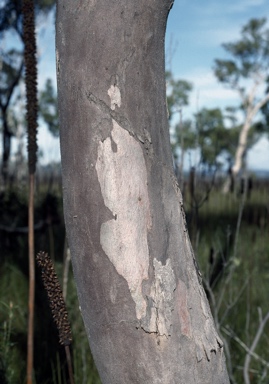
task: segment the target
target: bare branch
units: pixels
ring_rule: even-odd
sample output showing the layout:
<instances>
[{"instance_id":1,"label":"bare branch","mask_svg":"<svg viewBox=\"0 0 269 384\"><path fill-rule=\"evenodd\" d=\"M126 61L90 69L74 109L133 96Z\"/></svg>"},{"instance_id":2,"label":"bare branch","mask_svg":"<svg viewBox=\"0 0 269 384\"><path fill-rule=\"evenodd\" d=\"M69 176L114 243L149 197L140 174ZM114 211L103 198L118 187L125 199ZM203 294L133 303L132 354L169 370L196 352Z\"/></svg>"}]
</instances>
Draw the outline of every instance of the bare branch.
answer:
<instances>
[{"instance_id":1,"label":"bare branch","mask_svg":"<svg viewBox=\"0 0 269 384\"><path fill-rule=\"evenodd\" d=\"M249 375L249 367L251 360L252 356L253 357L255 356L253 355L257 345L263 332L264 327L266 323L269 319L269 311L268 311L266 316L265 317L260 323L259 327L256 333L256 335L250 348L246 356L244 366L244 379L246 384L250 384Z\"/></svg>"},{"instance_id":2,"label":"bare branch","mask_svg":"<svg viewBox=\"0 0 269 384\"><path fill-rule=\"evenodd\" d=\"M222 314L221 319L221 324L223 323L229 312L236 304L242 295L245 289L249 282L249 280L247 279L240 290L239 291L237 295L232 302L231 302L227 305L224 313Z\"/></svg>"},{"instance_id":3,"label":"bare branch","mask_svg":"<svg viewBox=\"0 0 269 384\"><path fill-rule=\"evenodd\" d=\"M269 93L267 93L263 99L262 99L257 103L253 109L252 116L252 118L256 115L261 108L269 101Z\"/></svg>"},{"instance_id":4,"label":"bare branch","mask_svg":"<svg viewBox=\"0 0 269 384\"><path fill-rule=\"evenodd\" d=\"M234 339L240 346L256 360L260 362L262 364L267 368L269 368L269 362L264 359L254 352L253 349L249 348L239 337L235 335L233 331L226 327L221 327L222 331L230 337ZM268 315L267 313L267 315L266 318Z\"/></svg>"}]
</instances>

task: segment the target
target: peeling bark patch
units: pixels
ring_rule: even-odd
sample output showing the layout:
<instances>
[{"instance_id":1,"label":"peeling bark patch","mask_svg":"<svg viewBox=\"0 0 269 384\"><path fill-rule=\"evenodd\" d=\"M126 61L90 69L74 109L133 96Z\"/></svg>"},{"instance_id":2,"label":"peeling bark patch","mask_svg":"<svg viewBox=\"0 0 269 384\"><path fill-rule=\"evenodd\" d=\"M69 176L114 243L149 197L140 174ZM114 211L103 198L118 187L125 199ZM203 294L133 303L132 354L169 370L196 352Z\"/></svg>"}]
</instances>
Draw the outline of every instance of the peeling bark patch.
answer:
<instances>
[{"instance_id":1,"label":"peeling bark patch","mask_svg":"<svg viewBox=\"0 0 269 384\"><path fill-rule=\"evenodd\" d=\"M174 308L174 293L176 286L175 276L172 268L170 259L169 258L164 266L155 257L153 261L154 273L154 278L151 290L150 297L148 298L150 310L150 316L144 319L141 323L142 328L147 332L151 333L155 333L159 336L165 336L167 337L171 335L172 317L172 312Z\"/></svg>"},{"instance_id":2,"label":"peeling bark patch","mask_svg":"<svg viewBox=\"0 0 269 384\"><path fill-rule=\"evenodd\" d=\"M100 234L100 242L104 251L120 275L124 277L128 284L129 289L136 306L136 315L139 320L146 314L146 302L142 293L142 284L143 280L148 279L149 255L147 236L147 232L151 225L151 219L147 183L147 175L145 162L142 150L138 142L123 128L112 118L113 128L111 134L112 139L108 136L103 142L99 141L96 167L97 175L105 205L109 208L115 218L102 224ZM117 89L110 87L111 103L111 108L116 105L120 106L120 99ZM112 140L114 141L117 147L117 152L113 152L112 147Z\"/></svg>"},{"instance_id":3,"label":"peeling bark patch","mask_svg":"<svg viewBox=\"0 0 269 384\"><path fill-rule=\"evenodd\" d=\"M108 91L108 95L110 96L111 102L111 109L114 110L115 110L116 104L119 108L121 105L121 94L119 88L117 86L111 85Z\"/></svg>"},{"instance_id":4,"label":"peeling bark patch","mask_svg":"<svg viewBox=\"0 0 269 384\"><path fill-rule=\"evenodd\" d=\"M196 345L196 355L198 363L205 357L207 361L211 360L212 353L220 353L223 345L216 331L209 307L206 302L206 298L204 292L199 285L200 295L201 310L199 311L201 315L201 322L194 322L194 318L192 318L193 335Z\"/></svg>"},{"instance_id":5,"label":"peeling bark patch","mask_svg":"<svg viewBox=\"0 0 269 384\"><path fill-rule=\"evenodd\" d=\"M188 306L187 293L187 289L185 284L183 281L179 280L177 287L176 294L177 303L178 307L178 311L180 320L181 328L181 333L189 338L191 338L192 334L191 327L191 321Z\"/></svg>"}]
</instances>

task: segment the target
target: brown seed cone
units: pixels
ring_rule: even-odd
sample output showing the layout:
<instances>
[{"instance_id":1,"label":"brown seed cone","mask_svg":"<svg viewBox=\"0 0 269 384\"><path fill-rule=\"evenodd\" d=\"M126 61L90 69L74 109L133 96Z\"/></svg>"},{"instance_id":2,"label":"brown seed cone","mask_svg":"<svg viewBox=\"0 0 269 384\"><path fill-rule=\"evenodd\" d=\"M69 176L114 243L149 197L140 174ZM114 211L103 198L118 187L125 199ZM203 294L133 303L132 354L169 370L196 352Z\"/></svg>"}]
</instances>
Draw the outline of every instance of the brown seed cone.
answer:
<instances>
[{"instance_id":1,"label":"brown seed cone","mask_svg":"<svg viewBox=\"0 0 269 384\"><path fill-rule=\"evenodd\" d=\"M24 55L25 63L25 78L27 102L26 106L28 129L28 161L29 173L31 174L35 173L37 154L37 143L36 139L38 110L37 89L37 69L36 48L35 27L34 4L34 0L23 0L22 4L23 24Z\"/></svg>"},{"instance_id":2,"label":"brown seed cone","mask_svg":"<svg viewBox=\"0 0 269 384\"><path fill-rule=\"evenodd\" d=\"M59 333L59 338L60 344L65 345L70 345L72 338L71 333L71 329L65 304L63 297L62 290L57 276L55 272L53 264L50 258L46 252L40 251L36 257L37 262L42 271L42 278L45 289L46 289L50 305L51 311Z\"/></svg>"}]
</instances>

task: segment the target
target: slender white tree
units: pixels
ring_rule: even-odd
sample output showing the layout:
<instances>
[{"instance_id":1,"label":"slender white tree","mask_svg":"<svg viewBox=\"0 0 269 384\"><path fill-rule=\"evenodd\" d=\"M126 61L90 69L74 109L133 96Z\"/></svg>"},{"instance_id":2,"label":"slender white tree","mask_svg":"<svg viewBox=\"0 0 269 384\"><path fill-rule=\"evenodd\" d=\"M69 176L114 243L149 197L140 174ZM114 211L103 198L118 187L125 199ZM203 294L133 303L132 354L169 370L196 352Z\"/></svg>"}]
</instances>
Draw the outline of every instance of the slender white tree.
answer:
<instances>
[{"instance_id":1,"label":"slender white tree","mask_svg":"<svg viewBox=\"0 0 269 384\"><path fill-rule=\"evenodd\" d=\"M267 21L265 17L261 19L252 19L242 28L241 39L233 43L222 44L226 51L232 56L232 60L215 60L215 74L219 81L223 83L232 89L237 91L241 102L241 108L244 114L244 121L240 130L238 140L238 145L236 150L232 172L233 176L236 177L242 168L244 158L248 148L249 136L249 132L258 113L269 101L269 93L266 89L266 84L269 79L269 50L268 46L269 42L269 28L267 28Z\"/></svg>"}]
</instances>

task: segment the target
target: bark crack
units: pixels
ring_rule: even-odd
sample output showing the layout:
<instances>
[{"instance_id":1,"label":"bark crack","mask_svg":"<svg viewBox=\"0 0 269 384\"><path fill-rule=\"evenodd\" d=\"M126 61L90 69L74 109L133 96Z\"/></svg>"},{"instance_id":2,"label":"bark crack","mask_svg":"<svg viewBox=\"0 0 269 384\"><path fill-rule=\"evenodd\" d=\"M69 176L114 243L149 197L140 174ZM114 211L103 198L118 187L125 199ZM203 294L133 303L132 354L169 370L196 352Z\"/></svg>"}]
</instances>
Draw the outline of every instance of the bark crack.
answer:
<instances>
[{"instance_id":1,"label":"bark crack","mask_svg":"<svg viewBox=\"0 0 269 384\"><path fill-rule=\"evenodd\" d=\"M114 109L109 106L102 100L97 97L91 92L86 92L86 96L88 100L92 103L96 105L99 110L116 122L132 136L138 142L142 143L147 153L151 156L153 156L152 140L149 132L144 128L143 134L136 134L132 129L130 121L123 115Z\"/></svg>"},{"instance_id":2,"label":"bark crack","mask_svg":"<svg viewBox=\"0 0 269 384\"><path fill-rule=\"evenodd\" d=\"M111 109L111 107L107 105L104 101L96 97L93 93L87 91L86 96L88 100L96 105L98 109L115 121L123 128L127 131L128 131L130 135L134 137L136 136L131 127L131 125L128 119L120 113L115 110Z\"/></svg>"}]
</instances>

